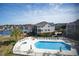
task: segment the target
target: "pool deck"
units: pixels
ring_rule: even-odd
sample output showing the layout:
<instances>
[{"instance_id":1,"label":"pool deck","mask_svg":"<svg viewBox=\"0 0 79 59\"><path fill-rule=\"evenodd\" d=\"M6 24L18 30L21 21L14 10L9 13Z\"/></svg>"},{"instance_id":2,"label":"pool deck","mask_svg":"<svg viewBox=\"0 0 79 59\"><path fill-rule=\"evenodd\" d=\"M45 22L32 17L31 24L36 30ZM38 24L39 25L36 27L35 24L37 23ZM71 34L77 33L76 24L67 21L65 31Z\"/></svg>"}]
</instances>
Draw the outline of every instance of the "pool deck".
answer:
<instances>
[{"instance_id":1,"label":"pool deck","mask_svg":"<svg viewBox=\"0 0 79 59\"><path fill-rule=\"evenodd\" d=\"M37 56L41 56L51 54L49 55L54 55L59 53L59 54L68 56L72 56L77 55L77 50L75 48L71 48L71 50L69 51L64 51L60 52L60 50L56 50L44 49L40 49L35 47L34 43L38 42L39 41L45 41L58 42L63 42L67 44L72 45L72 44L68 42L68 43L61 39L51 39L53 40L49 39L48 40L46 39L40 39L42 40L35 38L30 38L32 37L28 38L24 38L24 39L17 42L13 49L13 53L16 54L28 55ZM28 43L24 45L20 45L23 44L20 42L26 42L24 41L28 42ZM32 48L31 50L30 48L30 44Z\"/></svg>"}]
</instances>

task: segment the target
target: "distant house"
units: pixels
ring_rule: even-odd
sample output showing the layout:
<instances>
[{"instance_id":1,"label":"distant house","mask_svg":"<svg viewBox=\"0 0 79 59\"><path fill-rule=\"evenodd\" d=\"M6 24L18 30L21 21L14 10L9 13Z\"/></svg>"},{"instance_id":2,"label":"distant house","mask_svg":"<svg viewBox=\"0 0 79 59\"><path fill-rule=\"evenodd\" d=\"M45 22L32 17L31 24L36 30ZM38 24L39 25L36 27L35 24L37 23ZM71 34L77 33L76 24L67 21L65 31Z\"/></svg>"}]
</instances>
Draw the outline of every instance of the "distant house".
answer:
<instances>
[{"instance_id":1,"label":"distant house","mask_svg":"<svg viewBox=\"0 0 79 59\"><path fill-rule=\"evenodd\" d=\"M26 24L22 25L6 25L0 26L0 30L3 30L1 31L0 32L1 35L5 34L6 35L10 35L11 31L14 27L19 28L23 33L27 34L28 33L32 33L34 28L34 25L30 24Z\"/></svg>"},{"instance_id":2,"label":"distant house","mask_svg":"<svg viewBox=\"0 0 79 59\"><path fill-rule=\"evenodd\" d=\"M44 21L36 24L37 27L37 31L38 35L40 33L50 33L55 31L55 25L53 23L49 23Z\"/></svg>"},{"instance_id":3,"label":"distant house","mask_svg":"<svg viewBox=\"0 0 79 59\"><path fill-rule=\"evenodd\" d=\"M2 26L0 26L0 31L4 30L4 27Z\"/></svg>"},{"instance_id":4,"label":"distant house","mask_svg":"<svg viewBox=\"0 0 79 59\"><path fill-rule=\"evenodd\" d=\"M32 32L33 28L33 25L31 24L25 24L27 25L22 25L22 28L21 28L23 32L29 33Z\"/></svg>"}]
</instances>

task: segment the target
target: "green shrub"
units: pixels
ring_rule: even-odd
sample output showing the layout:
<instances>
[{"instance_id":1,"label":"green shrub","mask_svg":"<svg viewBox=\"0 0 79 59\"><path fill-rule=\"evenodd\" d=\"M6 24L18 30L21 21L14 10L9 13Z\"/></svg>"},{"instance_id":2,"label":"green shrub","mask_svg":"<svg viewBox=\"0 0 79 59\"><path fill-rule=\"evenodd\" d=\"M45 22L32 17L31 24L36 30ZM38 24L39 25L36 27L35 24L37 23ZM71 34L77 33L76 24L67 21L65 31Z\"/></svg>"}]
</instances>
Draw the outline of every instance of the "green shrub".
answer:
<instances>
[{"instance_id":1,"label":"green shrub","mask_svg":"<svg viewBox=\"0 0 79 59\"><path fill-rule=\"evenodd\" d=\"M51 37L52 35L52 33L42 33L40 34L39 35L39 36L44 37Z\"/></svg>"}]
</instances>

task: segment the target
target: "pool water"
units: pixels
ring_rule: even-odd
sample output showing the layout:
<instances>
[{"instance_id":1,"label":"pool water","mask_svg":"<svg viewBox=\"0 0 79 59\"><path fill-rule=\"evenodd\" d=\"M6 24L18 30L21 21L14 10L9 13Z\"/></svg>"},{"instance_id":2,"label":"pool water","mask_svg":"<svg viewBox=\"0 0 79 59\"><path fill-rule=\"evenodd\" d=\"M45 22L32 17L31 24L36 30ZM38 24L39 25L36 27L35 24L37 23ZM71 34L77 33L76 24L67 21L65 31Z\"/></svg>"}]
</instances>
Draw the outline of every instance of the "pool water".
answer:
<instances>
[{"instance_id":1,"label":"pool water","mask_svg":"<svg viewBox=\"0 0 79 59\"><path fill-rule=\"evenodd\" d=\"M43 41L39 41L35 43L35 47L41 49L45 49L58 50L71 50L71 46L63 42L55 42Z\"/></svg>"}]
</instances>

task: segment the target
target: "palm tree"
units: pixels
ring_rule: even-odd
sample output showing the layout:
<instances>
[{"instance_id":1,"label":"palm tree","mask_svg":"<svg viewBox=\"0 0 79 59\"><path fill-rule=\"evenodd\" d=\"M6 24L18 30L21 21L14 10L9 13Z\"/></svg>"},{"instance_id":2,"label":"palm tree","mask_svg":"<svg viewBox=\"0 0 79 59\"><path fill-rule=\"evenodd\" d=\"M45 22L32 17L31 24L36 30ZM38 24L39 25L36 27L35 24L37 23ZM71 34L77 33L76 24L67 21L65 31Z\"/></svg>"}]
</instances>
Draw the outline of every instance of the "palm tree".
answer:
<instances>
[{"instance_id":1,"label":"palm tree","mask_svg":"<svg viewBox=\"0 0 79 59\"><path fill-rule=\"evenodd\" d=\"M21 37L22 32L21 29L17 28L19 27L14 27L11 33L12 38L16 40L20 39L22 36Z\"/></svg>"}]
</instances>

